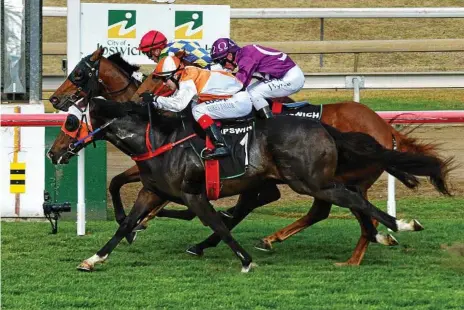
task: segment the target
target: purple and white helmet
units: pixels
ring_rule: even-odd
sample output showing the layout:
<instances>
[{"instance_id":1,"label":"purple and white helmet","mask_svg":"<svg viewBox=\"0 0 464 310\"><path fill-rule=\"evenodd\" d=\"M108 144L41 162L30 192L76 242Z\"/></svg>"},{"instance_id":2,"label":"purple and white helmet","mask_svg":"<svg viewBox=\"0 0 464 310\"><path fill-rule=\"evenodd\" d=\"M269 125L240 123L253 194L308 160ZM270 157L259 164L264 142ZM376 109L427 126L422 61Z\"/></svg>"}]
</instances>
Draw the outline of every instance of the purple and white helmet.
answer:
<instances>
[{"instance_id":1,"label":"purple and white helmet","mask_svg":"<svg viewBox=\"0 0 464 310\"><path fill-rule=\"evenodd\" d=\"M219 38L213 43L210 54L213 61L216 61L225 58L229 52L233 53L237 52L240 48L234 41L228 38Z\"/></svg>"}]
</instances>

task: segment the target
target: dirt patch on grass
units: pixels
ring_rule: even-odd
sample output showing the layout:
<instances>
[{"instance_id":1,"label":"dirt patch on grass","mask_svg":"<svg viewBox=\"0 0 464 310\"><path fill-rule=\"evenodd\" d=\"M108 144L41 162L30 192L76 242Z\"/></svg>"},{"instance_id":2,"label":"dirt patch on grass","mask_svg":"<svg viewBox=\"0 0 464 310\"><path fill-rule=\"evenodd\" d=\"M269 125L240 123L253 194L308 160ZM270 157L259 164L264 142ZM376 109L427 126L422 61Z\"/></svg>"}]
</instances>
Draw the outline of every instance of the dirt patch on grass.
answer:
<instances>
[{"instance_id":1,"label":"dirt patch on grass","mask_svg":"<svg viewBox=\"0 0 464 310\"><path fill-rule=\"evenodd\" d=\"M443 260L443 264L456 271L460 273L464 273L464 243L455 243L449 246L444 244L441 245L441 249L446 251L447 255L446 256Z\"/></svg>"}]
</instances>

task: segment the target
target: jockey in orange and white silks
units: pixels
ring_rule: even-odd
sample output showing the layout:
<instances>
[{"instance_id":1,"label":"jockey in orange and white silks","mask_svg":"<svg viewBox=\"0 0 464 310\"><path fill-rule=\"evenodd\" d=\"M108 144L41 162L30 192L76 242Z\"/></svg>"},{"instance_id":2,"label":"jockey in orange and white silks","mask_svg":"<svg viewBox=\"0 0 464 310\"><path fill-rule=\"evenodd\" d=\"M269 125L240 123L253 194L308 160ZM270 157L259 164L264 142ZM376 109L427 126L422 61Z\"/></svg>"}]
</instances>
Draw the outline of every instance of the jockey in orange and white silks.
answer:
<instances>
[{"instance_id":1,"label":"jockey in orange and white silks","mask_svg":"<svg viewBox=\"0 0 464 310\"><path fill-rule=\"evenodd\" d=\"M226 38L220 38L213 43L211 51L211 56L214 62L221 64L225 69L232 70L237 69L236 77L244 84L252 99L253 105L257 111L261 110L265 117L273 117L268 104L265 98L273 98L289 96L299 91L304 85L305 79L304 74L297 64L286 54L271 48L264 47L259 45L248 45L241 48L230 39ZM253 76L258 75L264 79L249 85Z\"/></svg>"},{"instance_id":2,"label":"jockey in orange and white silks","mask_svg":"<svg viewBox=\"0 0 464 310\"><path fill-rule=\"evenodd\" d=\"M236 118L245 116L252 112L252 103L247 91L240 91L244 85L230 73L225 71L211 71L192 66L184 67L179 58L172 56L168 56L160 60L153 74L161 78L173 89L177 89L177 91L172 97L153 97L153 103L156 108L175 112L179 112L185 109L194 98L198 98L198 102L192 102L192 113L194 118L210 137L215 148L206 158L208 159L230 155L230 150L226 144L219 129L213 120L215 119Z\"/></svg>"}]
</instances>

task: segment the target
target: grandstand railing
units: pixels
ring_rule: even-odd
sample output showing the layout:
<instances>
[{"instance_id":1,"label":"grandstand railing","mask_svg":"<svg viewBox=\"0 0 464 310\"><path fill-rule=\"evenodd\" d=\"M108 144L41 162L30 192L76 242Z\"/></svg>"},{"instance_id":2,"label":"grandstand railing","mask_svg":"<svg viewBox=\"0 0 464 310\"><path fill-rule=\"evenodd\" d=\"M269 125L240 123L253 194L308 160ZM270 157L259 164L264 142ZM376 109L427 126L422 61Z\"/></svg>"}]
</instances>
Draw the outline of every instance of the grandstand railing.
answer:
<instances>
[{"instance_id":1,"label":"grandstand railing","mask_svg":"<svg viewBox=\"0 0 464 310\"><path fill-rule=\"evenodd\" d=\"M464 18L464 8L456 7L449 7L437 8L425 7L423 8L240 8L231 8L231 19L269 19L306 18ZM67 7L43 7L43 17L67 17Z\"/></svg>"}]
</instances>

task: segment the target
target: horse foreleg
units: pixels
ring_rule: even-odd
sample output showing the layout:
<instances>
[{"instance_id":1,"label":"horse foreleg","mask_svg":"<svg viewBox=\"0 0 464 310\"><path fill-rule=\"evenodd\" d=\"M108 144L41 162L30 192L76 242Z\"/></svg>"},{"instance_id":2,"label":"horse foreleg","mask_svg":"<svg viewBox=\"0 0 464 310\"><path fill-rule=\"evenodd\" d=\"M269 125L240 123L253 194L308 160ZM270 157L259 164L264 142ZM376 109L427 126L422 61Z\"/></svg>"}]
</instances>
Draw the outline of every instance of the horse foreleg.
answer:
<instances>
[{"instance_id":1,"label":"horse foreleg","mask_svg":"<svg viewBox=\"0 0 464 310\"><path fill-rule=\"evenodd\" d=\"M314 224L327 218L330 212L332 203L318 199L315 199L311 208L306 215L291 224L271 235L262 239L259 244L256 245L255 248L265 251L270 251L272 248L272 243L277 241L281 242L285 240L310 226Z\"/></svg>"},{"instance_id":2,"label":"horse foreleg","mask_svg":"<svg viewBox=\"0 0 464 310\"><path fill-rule=\"evenodd\" d=\"M111 181L109 186L109 190L113 203L114 212L116 221L120 224L125 220L126 216L122 202L120 192L121 187L126 184L140 181L140 177L138 167L135 165L122 173L114 177ZM130 245L135 239L137 233L131 233L126 236L126 239Z\"/></svg>"},{"instance_id":3,"label":"horse foreleg","mask_svg":"<svg viewBox=\"0 0 464 310\"><path fill-rule=\"evenodd\" d=\"M100 263L106 260L108 256L116 247L123 238L133 230L139 220L148 214L153 209L160 210L165 201L150 191L143 188L139 193L136 201L128 216L123 221L113 236L96 254L82 262L77 268L83 271L92 271L97 263Z\"/></svg>"}]
</instances>

